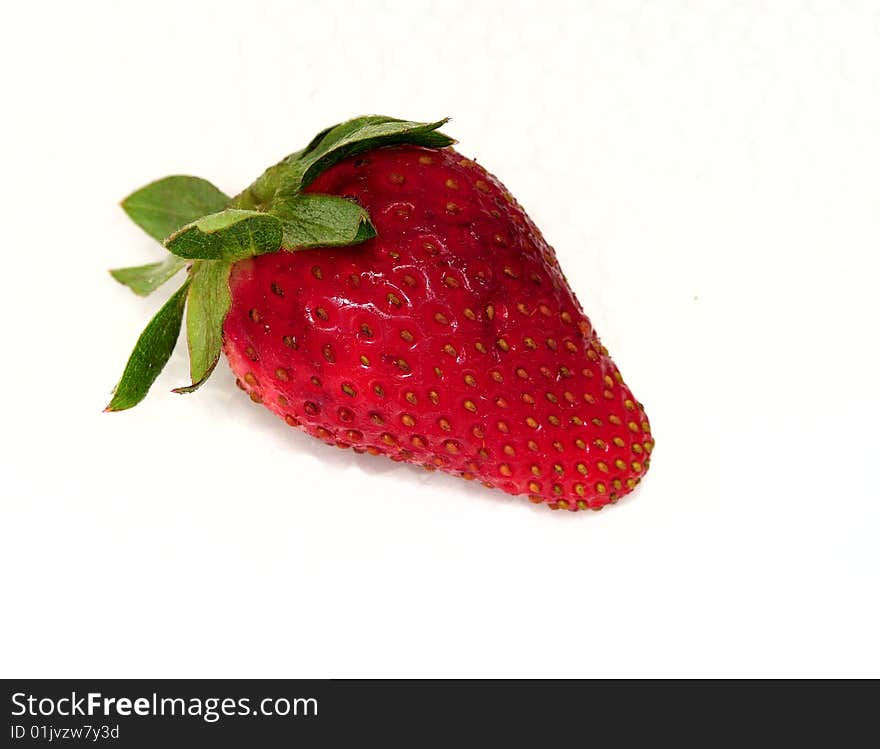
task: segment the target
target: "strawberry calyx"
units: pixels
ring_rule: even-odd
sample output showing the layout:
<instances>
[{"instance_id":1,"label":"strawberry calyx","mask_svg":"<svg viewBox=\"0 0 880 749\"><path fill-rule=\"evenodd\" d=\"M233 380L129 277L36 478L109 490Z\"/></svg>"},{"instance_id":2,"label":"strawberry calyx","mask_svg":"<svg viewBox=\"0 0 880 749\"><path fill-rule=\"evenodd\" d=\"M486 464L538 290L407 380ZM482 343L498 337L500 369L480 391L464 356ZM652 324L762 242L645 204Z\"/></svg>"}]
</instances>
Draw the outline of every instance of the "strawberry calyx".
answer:
<instances>
[{"instance_id":1,"label":"strawberry calyx","mask_svg":"<svg viewBox=\"0 0 880 749\"><path fill-rule=\"evenodd\" d=\"M179 393L192 392L207 380L219 360L222 347L222 326L231 303L228 281L233 263L248 257L281 251L294 252L311 248L357 245L377 235L368 213L357 204L337 196L302 192L320 173L348 157L380 147L407 144L440 149L456 142L437 130L448 120L420 123L373 115L352 119L321 131L308 145L265 170L254 183L233 199L202 178L177 175L154 181L127 197L121 204L130 218L152 237L161 242L171 255L158 263L111 270L111 275L139 295L146 296L186 268L187 279L150 321L138 339L106 411L120 411L136 406L145 396L170 357L177 340L185 311L192 384L174 390Z\"/></svg>"}]
</instances>

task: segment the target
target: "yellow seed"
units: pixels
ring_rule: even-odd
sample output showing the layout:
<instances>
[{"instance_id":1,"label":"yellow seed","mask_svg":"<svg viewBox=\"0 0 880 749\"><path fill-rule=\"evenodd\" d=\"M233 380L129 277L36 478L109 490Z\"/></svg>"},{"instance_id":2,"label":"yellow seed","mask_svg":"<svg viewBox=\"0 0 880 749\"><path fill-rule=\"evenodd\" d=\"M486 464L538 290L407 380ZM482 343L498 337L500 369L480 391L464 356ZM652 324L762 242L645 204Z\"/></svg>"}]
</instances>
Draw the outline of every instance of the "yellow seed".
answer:
<instances>
[{"instance_id":1,"label":"yellow seed","mask_svg":"<svg viewBox=\"0 0 880 749\"><path fill-rule=\"evenodd\" d=\"M603 397L607 399L613 399L614 396L612 391L608 389L604 389L603 392Z\"/></svg>"},{"instance_id":2,"label":"yellow seed","mask_svg":"<svg viewBox=\"0 0 880 749\"><path fill-rule=\"evenodd\" d=\"M380 397L384 397L385 393L384 389L380 384L379 386L378 384L373 387L374 393Z\"/></svg>"},{"instance_id":3,"label":"yellow seed","mask_svg":"<svg viewBox=\"0 0 880 749\"><path fill-rule=\"evenodd\" d=\"M615 489L620 490L622 487L622 483L619 479L615 479L612 481L612 485L613 485Z\"/></svg>"},{"instance_id":4,"label":"yellow seed","mask_svg":"<svg viewBox=\"0 0 880 749\"><path fill-rule=\"evenodd\" d=\"M316 310L317 317L324 321L328 320L329 317L327 312L323 307L318 307Z\"/></svg>"},{"instance_id":5,"label":"yellow seed","mask_svg":"<svg viewBox=\"0 0 880 749\"><path fill-rule=\"evenodd\" d=\"M555 339L551 338L547 338L546 343L547 347L554 351L557 349L557 343Z\"/></svg>"},{"instance_id":6,"label":"yellow seed","mask_svg":"<svg viewBox=\"0 0 880 749\"><path fill-rule=\"evenodd\" d=\"M535 429L539 427L538 423L532 416L526 418L525 422L529 427Z\"/></svg>"},{"instance_id":7,"label":"yellow seed","mask_svg":"<svg viewBox=\"0 0 880 749\"><path fill-rule=\"evenodd\" d=\"M530 481L528 484L529 491L533 493L537 493L541 491L541 483L534 481Z\"/></svg>"},{"instance_id":8,"label":"yellow seed","mask_svg":"<svg viewBox=\"0 0 880 749\"><path fill-rule=\"evenodd\" d=\"M444 347L443 350L445 353L453 357L457 357L457 351L452 345L447 343Z\"/></svg>"},{"instance_id":9,"label":"yellow seed","mask_svg":"<svg viewBox=\"0 0 880 749\"><path fill-rule=\"evenodd\" d=\"M572 416L570 419L570 423L575 425L578 426L583 426L584 423L583 420L576 416Z\"/></svg>"},{"instance_id":10,"label":"yellow seed","mask_svg":"<svg viewBox=\"0 0 880 749\"><path fill-rule=\"evenodd\" d=\"M560 313L560 317L563 322L567 324L569 324L572 322L572 318L570 314L566 311L564 311Z\"/></svg>"},{"instance_id":11,"label":"yellow seed","mask_svg":"<svg viewBox=\"0 0 880 749\"><path fill-rule=\"evenodd\" d=\"M463 312L464 316L469 319L473 321L474 320L476 320L476 316L472 309L468 308L465 308Z\"/></svg>"},{"instance_id":12,"label":"yellow seed","mask_svg":"<svg viewBox=\"0 0 880 749\"><path fill-rule=\"evenodd\" d=\"M429 399L431 400L432 404L437 405L439 404L439 396L437 392L432 390L430 391L429 392Z\"/></svg>"},{"instance_id":13,"label":"yellow seed","mask_svg":"<svg viewBox=\"0 0 880 749\"><path fill-rule=\"evenodd\" d=\"M418 158L419 163L424 165L428 165L434 163L434 158L429 155L423 155Z\"/></svg>"},{"instance_id":14,"label":"yellow seed","mask_svg":"<svg viewBox=\"0 0 880 749\"><path fill-rule=\"evenodd\" d=\"M398 358L395 363L398 368L402 371L406 372L410 371L410 367L407 361L402 358Z\"/></svg>"},{"instance_id":15,"label":"yellow seed","mask_svg":"<svg viewBox=\"0 0 880 749\"><path fill-rule=\"evenodd\" d=\"M474 184L474 187L479 191L483 193L489 193L489 187L487 183L481 180L477 180Z\"/></svg>"},{"instance_id":16,"label":"yellow seed","mask_svg":"<svg viewBox=\"0 0 880 749\"><path fill-rule=\"evenodd\" d=\"M417 398L414 392L409 391L405 393L405 398L410 404L415 405L417 404Z\"/></svg>"},{"instance_id":17,"label":"yellow seed","mask_svg":"<svg viewBox=\"0 0 880 749\"><path fill-rule=\"evenodd\" d=\"M532 405L535 403L535 399L531 395L527 393L523 393L522 396L522 400L526 403Z\"/></svg>"},{"instance_id":18,"label":"yellow seed","mask_svg":"<svg viewBox=\"0 0 880 749\"><path fill-rule=\"evenodd\" d=\"M516 375L522 379L528 379L529 376L526 370L521 367L516 369Z\"/></svg>"},{"instance_id":19,"label":"yellow seed","mask_svg":"<svg viewBox=\"0 0 880 749\"><path fill-rule=\"evenodd\" d=\"M596 484L596 489L598 493L603 494L606 492L606 487L604 483L600 482Z\"/></svg>"},{"instance_id":20,"label":"yellow seed","mask_svg":"<svg viewBox=\"0 0 880 749\"><path fill-rule=\"evenodd\" d=\"M464 408L473 413L477 412L477 408L473 401L467 399L464 403Z\"/></svg>"},{"instance_id":21,"label":"yellow seed","mask_svg":"<svg viewBox=\"0 0 880 749\"><path fill-rule=\"evenodd\" d=\"M577 471L583 475L587 475L588 471L586 465L583 463L578 463L576 466Z\"/></svg>"},{"instance_id":22,"label":"yellow seed","mask_svg":"<svg viewBox=\"0 0 880 749\"><path fill-rule=\"evenodd\" d=\"M387 302L396 307L401 307L402 303L400 299L397 295L390 291L387 295Z\"/></svg>"},{"instance_id":23,"label":"yellow seed","mask_svg":"<svg viewBox=\"0 0 880 749\"><path fill-rule=\"evenodd\" d=\"M466 374L464 377L464 381L468 386L472 387L476 387L477 383L475 378L470 374Z\"/></svg>"},{"instance_id":24,"label":"yellow seed","mask_svg":"<svg viewBox=\"0 0 880 749\"><path fill-rule=\"evenodd\" d=\"M585 487L582 483L576 483L574 486L575 491L580 497L584 497L586 492Z\"/></svg>"},{"instance_id":25,"label":"yellow seed","mask_svg":"<svg viewBox=\"0 0 880 749\"><path fill-rule=\"evenodd\" d=\"M634 411L635 407L635 406L634 402L630 399L625 399L624 404L625 408L630 411Z\"/></svg>"},{"instance_id":26,"label":"yellow seed","mask_svg":"<svg viewBox=\"0 0 880 749\"><path fill-rule=\"evenodd\" d=\"M415 419L411 415L407 414L402 414L401 419L402 423L406 426L411 427L415 425Z\"/></svg>"},{"instance_id":27,"label":"yellow seed","mask_svg":"<svg viewBox=\"0 0 880 749\"><path fill-rule=\"evenodd\" d=\"M528 315L530 314L528 307L522 302L520 302L516 305L518 310L521 314Z\"/></svg>"},{"instance_id":28,"label":"yellow seed","mask_svg":"<svg viewBox=\"0 0 880 749\"><path fill-rule=\"evenodd\" d=\"M533 440L529 440L527 443L527 447L532 451L536 452L538 451L538 447L537 443Z\"/></svg>"},{"instance_id":29,"label":"yellow seed","mask_svg":"<svg viewBox=\"0 0 880 749\"><path fill-rule=\"evenodd\" d=\"M450 178L445 181L445 186L450 189L458 189L458 182L454 179Z\"/></svg>"},{"instance_id":30,"label":"yellow seed","mask_svg":"<svg viewBox=\"0 0 880 749\"><path fill-rule=\"evenodd\" d=\"M620 418L613 414L608 417L609 422L613 424L618 426L622 425L622 422Z\"/></svg>"},{"instance_id":31,"label":"yellow seed","mask_svg":"<svg viewBox=\"0 0 880 749\"><path fill-rule=\"evenodd\" d=\"M444 279L444 283L447 287L452 288L460 288L460 283L455 277L447 275Z\"/></svg>"},{"instance_id":32,"label":"yellow seed","mask_svg":"<svg viewBox=\"0 0 880 749\"><path fill-rule=\"evenodd\" d=\"M412 333L405 329L400 332L400 337L407 342L410 343L414 340Z\"/></svg>"},{"instance_id":33,"label":"yellow seed","mask_svg":"<svg viewBox=\"0 0 880 749\"><path fill-rule=\"evenodd\" d=\"M370 360L364 355L360 355L360 360L363 366L370 366Z\"/></svg>"},{"instance_id":34,"label":"yellow seed","mask_svg":"<svg viewBox=\"0 0 880 749\"><path fill-rule=\"evenodd\" d=\"M505 352L509 351L509 345L505 339L502 338L497 341L497 344L500 349Z\"/></svg>"},{"instance_id":35,"label":"yellow seed","mask_svg":"<svg viewBox=\"0 0 880 749\"><path fill-rule=\"evenodd\" d=\"M577 438L575 442L576 447L580 449L586 449L586 444L583 439Z\"/></svg>"},{"instance_id":36,"label":"yellow seed","mask_svg":"<svg viewBox=\"0 0 880 749\"><path fill-rule=\"evenodd\" d=\"M643 448L638 444L636 443L631 446L632 451L637 454L641 454L643 452Z\"/></svg>"},{"instance_id":37,"label":"yellow seed","mask_svg":"<svg viewBox=\"0 0 880 749\"><path fill-rule=\"evenodd\" d=\"M395 184L402 184L405 180L404 176L396 172L392 172L389 176L389 181Z\"/></svg>"},{"instance_id":38,"label":"yellow seed","mask_svg":"<svg viewBox=\"0 0 880 749\"><path fill-rule=\"evenodd\" d=\"M630 479L627 479L626 484L629 489L633 489L636 485L636 480L632 478L628 478Z\"/></svg>"},{"instance_id":39,"label":"yellow seed","mask_svg":"<svg viewBox=\"0 0 880 749\"><path fill-rule=\"evenodd\" d=\"M636 473L640 473L642 471L642 467L641 463L637 461L633 461L631 464L632 470L636 472Z\"/></svg>"},{"instance_id":40,"label":"yellow seed","mask_svg":"<svg viewBox=\"0 0 880 749\"><path fill-rule=\"evenodd\" d=\"M637 424L634 422L629 422L627 426L628 426L629 430L633 432L638 432L639 428Z\"/></svg>"},{"instance_id":41,"label":"yellow seed","mask_svg":"<svg viewBox=\"0 0 880 749\"><path fill-rule=\"evenodd\" d=\"M447 440L443 445L450 454L458 454L459 450L458 444L451 440Z\"/></svg>"},{"instance_id":42,"label":"yellow seed","mask_svg":"<svg viewBox=\"0 0 880 749\"><path fill-rule=\"evenodd\" d=\"M351 385L347 383L342 384L341 388L344 393L350 397L354 397L356 395L356 391L354 389Z\"/></svg>"},{"instance_id":43,"label":"yellow seed","mask_svg":"<svg viewBox=\"0 0 880 749\"><path fill-rule=\"evenodd\" d=\"M381 436L381 440L388 445L396 445L396 440L392 435L384 432Z\"/></svg>"},{"instance_id":44,"label":"yellow seed","mask_svg":"<svg viewBox=\"0 0 880 749\"><path fill-rule=\"evenodd\" d=\"M625 443L623 439L619 437L614 437L613 440L614 444L618 447L622 447L626 444Z\"/></svg>"},{"instance_id":45,"label":"yellow seed","mask_svg":"<svg viewBox=\"0 0 880 749\"><path fill-rule=\"evenodd\" d=\"M621 470L625 470L626 468L626 463L622 459L618 458L614 461L616 467Z\"/></svg>"},{"instance_id":46,"label":"yellow seed","mask_svg":"<svg viewBox=\"0 0 880 749\"><path fill-rule=\"evenodd\" d=\"M455 202L449 201L446 205L446 210L448 213L455 214L459 213L461 209Z\"/></svg>"},{"instance_id":47,"label":"yellow seed","mask_svg":"<svg viewBox=\"0 0 880 749\"><path fill-rule=\"evenodd\" d=\"M506 422L502 421L497 421L497 429L503 433L508 433L509 431L509 427Z\"/></svg>"},{"instance_id":48,"label":"yellow seed","mask_svg":"<svg viewBox=\"0 0 880 749\"><path fill-rule=\"evenodd\" d=\"M488 305L486 308L486 314L489 320L491 320L494 318L494 314L495 310L493 305Z\"/></svg>"},{"instance_id":49,"label":"yellow seed","mask_svg":"<svg viewBox=\"0 0 880 749\"><path fill-rule=\"evenodd\" d=\"M551 402L552 403L558 403L558 398L552 393L547 391L546 396L547 400Z\"/></svg>"},{"instance_id":50,"label":"yellow seed","mask_svg":"<svg viewBox=\"0 0 880 749\"><path fill-rule=\"evenodd\" d=\"M472 434L478 439L484 439L485 433L481 426L475 424L472 428Z\"/></svg>"},{"instance_id":51,"label":"yellow seed","mask_svg":"<svg viewBox=\"0 0 880 749\"><path fill-rule=\"evenodd\" d=\"M559 495L563 494L563 487L559 484L554 484L553 486L553 490L554 494Z\"/></svg>"},{"instance_id":52,"label":"yellow seed","mask_svg":"<svg viewBox=\"0 0 880 749\"><path fill-rule=\"evenodd\" d=\"M487 349L483 343L482 342L478 342L476 343L475 344L475 349L479 352L483 354L487 353Z\"/></svg>"},{"instance_id":53,"label":"yellow seed","mask_svg":"<svg viewBox=\"0 0 880 749\"><path fill-rule=\"evenodd\" d=\"M499 371L495 370L493 370L490 374L490 375L494 381L499 382L499 383L504 381L503 376Z\"/></svg>"},{"instance_id":54,"label":"yellow seed","mask_svg":"<svg viewBox=\"0 0 880 749\"><path fill-rule=\"evenodd\" d=\"M496 398L495 403L499 408L507 408L509 404L507 402L504 398L500 397Z\"/></svg>"},{"instance_id":55,"label":"yellow seed","mask_svg":"<svg viewBox=\"0 0 880 749\"><path fill-rule=\"evenodd\" d=\"M503 452L507 455L512 457L516 455L514 448L510 445L508 444L503 447Z\"/></svg>"},{"instance_id":56,"label":"yellow seed","mask_svg":"<svg viewBox=\"0 0 880 749\"><path fill-rule=\"evenodd\" d=\"M604 473L608 473L608 467L606 463L600 460L597 464L597 468L602 472Z\"/></svg>"},{"instance_id":57,"label":"yellow seed","mask_svg":"<svg viewBox=\"0 0 880 749\"><path fill-rule=\"evenodd\" d=\"M444 325L448 325L449 321L447 317L442 313L438 312L434 316L435 321L439 324Z\"/></svg>"},{"instance_id":58,"label":"yellow seed","mask_svg":"<svg viewBox=\"0 0 880 749\"><path fill-rule=\"evenodd\" d=\"M558 505L559 509L566 510L570 509L570 505L568 501L564 499L562 499L558 501Z\"/></svg>"},{"instance_id":59,"label":"yellow seed","mask_svg":"<svg viewBox=\"0 0 880 749\"><path fill-rule=\"evenodd\" d=\"M564 473L564 469L562 465L557 463L553 465L553 468L555 472L559 475L563 475Z\"/></svg>"},{"instance_id":60,"label":"yellow seed","mask_svg":"<svg viewBox=\"0 0 880 749\"><path fill-rule=\"evenodd\" d=\"M417 436L413 436L410 441L412 445L418 448L423 448L425 445L424 441L421 437Z\"/></svg>"},{"instance_id":61,"label":"yellow seed","mask_svg":"<svg viewBox=\"0 0 880 749\"><path fill-rule=\"evenodd\" d=\"M536 349L537 345L533 338L527 336L524 339L524 343L525 347L531 350Z\"/></svg>"},{"instance_id":62,"label":"yellow seed","mask_svg":"<svg viewBox=\"0 0 880 749\"><path fill-rule=\"evenodd\" d=\"M451 431L451 425L449 421L445 418L441 418L438 423L441 429L445 431Z\"/></svg>"},{"instance_id":63,"label":"yellow seed","mask_svg":"<svg viewBox=\"0 0 880 749\"><path fill-rule=\"evenodd\" d=\"M561 423L559 418L558 417L554 415L550 415L549 417L548 415L548 420L552 425L556 426L560 426Z\"/></svg>"},{"instance_id":64,"label":"yellow seed","mask_svg":"<svg viewBox=\"0 0 880 749\"><path fill-rule=\"evenodd\" d=\"M607 444L603 439L599 438L598 437L595 441L594 439L594 445L601 450L605 450L607 448Z\"/></svg>"},{"instance_id":65,"label":"yellow seed","mask_svg":"<svg viewBox=\"0 0 880 749\"><path fill-rule=\"evenodd\" d=\"M533 464L530 468L531 471L534 476L539 477L541 476L541 470L539 466L535 464Z\"/></svg>"},{"instance_id":66,"label":"yellow seed","mask_svg":"<svg viewBox=\"0 0 880 749\"><path fill-rule=\"evenodd\" d=\"M508 477L512 475L511 467L507 464L501 464L499 467L499 472L503 475Z\"/></svg>"},{"instance_id":67,"label":"yellow seed","mask_svg":"<svg viewBox=\"0 0 880 749\"><path fill-rule=\"evenodd\" d=\"M562 443L557 440L552 443L552 446L559 452L564 452L564 447Z\"/></svg>"}]
</instances>

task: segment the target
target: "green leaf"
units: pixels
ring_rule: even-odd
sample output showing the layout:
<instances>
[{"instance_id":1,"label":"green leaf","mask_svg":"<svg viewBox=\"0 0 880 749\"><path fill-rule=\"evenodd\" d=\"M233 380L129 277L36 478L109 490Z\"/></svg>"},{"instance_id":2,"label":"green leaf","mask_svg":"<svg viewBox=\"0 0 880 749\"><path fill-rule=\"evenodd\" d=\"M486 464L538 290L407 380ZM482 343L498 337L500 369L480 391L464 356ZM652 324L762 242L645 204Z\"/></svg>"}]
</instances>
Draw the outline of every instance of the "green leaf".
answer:
<instances>
[{"instance_id":1,"label":"green leaf","mask_svg":"<svg viewBox=\"0 0 880 749\"><path fill-rule=\"evenodd\" d=\"M153 383L167 362L175 346L180 330L190 281L188 280L172 296L151 320L140 336L127 363L121 379L114 390L114 396L104 411L118 411L130 408L138 404L147 394Z\"/></svg>"},{"instance_id":2,"label":"green leaf","mask_svg":"<svg viewBox=\"0 0 880 749\"><path fill-rule=\"evenodd\" d=\"M160 242L166 237L185 225L204 215L222 210L231 199L209 182L203 179L190 176L176 175L164 178L151 183L133 193L122 201L122 207L132 220L151 236Z\"/></svg>"},{"instance_id":3,"label":"green leaf","mask_svg":"<svg viewBox=\"0 0 880 749\"><path fill-rule=\"evenodd\" d=\"M193 271L193 277L188 296L187 311L187 336L190 359L191 385L174 389L175 393L192 393L205 382L213 371L220 357L222 346L222 331L223 323L231 304L231 295L228 284L228 280L232 261L198 262Z\"/></svg>"},{"instance_id":4,"label":"green leaf","mask_svg":"<svg viewBox=\"0 0 880 749\"><path fill-rule=\"evenodd\" d=\"M135 293L141 296L147 296L171 278L188 264L188 260L171 255L160 262L146 265L110 270L111 275L118 281L127 286Z\"/></svg>"},{"instance_id":5,"label":"green leaf","mask_svg":"<svg viewBox=\"0 0 880 749\"><path fill-rule=\"evenodd\" d=\"M262 212L234 209L228 209L203 217L180 229L165 240L165 245L168 250L178 256L189 259L221 260L233 260L276 251L281 246L282 230L280 219Z\"/></svg>"},{"instance_id":6,"label":"green leaf","mask_svg":"<svg viewBox=\"0 0 880 749\"><path fill-rule=\"evenodd\" d=\"M438 148L452 145L455 140L436 130L448 122L448 118L431 123L420 123L373 115L353 119L335 126L315 138L309 145L289 166L295 167L280 182L279 189L285 193L305 188L322 172L350 156L387 145L407 144Z\"/></svg>"},{"instance_id":7,"label":"green leaf","mask_svg":"<svg viewBox=\"0 0 880 749\"><path fill-rule=\"evenodd\" d=\"M375 236L376 232L366 211L356 203L336 196L317 194L299 194L289 198L277 201L272 212L280 218L283 229L282 249L291 251L316 247L342 246L360 243Z\"/></svg>"},{"instance_id":8,"label":"green leaf","mask_svg":"<svg viewBox=\"0 0 880 749\"><path fill-rule=\"evenodd\" d=\"M231 201L237 208L268 210L277 196L288 197L299 192L306 187L322 172L347 157L383 146L406 144L440 148L454 144L455 140L436 130L449 120L446 119L431 123L420 123L376 115L355 118L320 131L305 148L289 155L281 161L265 170L256 181Z\"/></svg>"}]
</instances>

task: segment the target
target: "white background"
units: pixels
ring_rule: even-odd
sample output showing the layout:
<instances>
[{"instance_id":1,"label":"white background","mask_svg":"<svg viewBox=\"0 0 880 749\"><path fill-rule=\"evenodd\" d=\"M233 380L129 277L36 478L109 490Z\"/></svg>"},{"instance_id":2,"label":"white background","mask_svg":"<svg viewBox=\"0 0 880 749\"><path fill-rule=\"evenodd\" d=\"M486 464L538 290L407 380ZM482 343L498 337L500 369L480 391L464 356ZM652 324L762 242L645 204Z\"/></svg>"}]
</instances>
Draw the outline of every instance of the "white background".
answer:
<instances>
[{"instance_id":1,"label":"white background","mask_svg":"<svg viewBox=\"0 0 880 749\"><path fill-rule=\"evenodd\" d=\"M0 670L4 676L878 676L878 390L878 280L880 245L880 10L876 3L804 2L262 2L25 3L6 6L0 28L2 191L2 502ZM508 185L553 243L574 289L652 420L657 446L651 470L636 495L603 513L556 513L444 476L324 447L243 398L224 364L198 395L174 396L168 390L187 381L183 347L139 408L119 415L101 413L137 334L170 289L144 301L111 280L105 269L158 259L162 250L125 218L117 201L149 180L172 173L199 174L232 193L329 123L372 112L423 120L454 116L446 131Z\"/></svg>"}]
</instances>

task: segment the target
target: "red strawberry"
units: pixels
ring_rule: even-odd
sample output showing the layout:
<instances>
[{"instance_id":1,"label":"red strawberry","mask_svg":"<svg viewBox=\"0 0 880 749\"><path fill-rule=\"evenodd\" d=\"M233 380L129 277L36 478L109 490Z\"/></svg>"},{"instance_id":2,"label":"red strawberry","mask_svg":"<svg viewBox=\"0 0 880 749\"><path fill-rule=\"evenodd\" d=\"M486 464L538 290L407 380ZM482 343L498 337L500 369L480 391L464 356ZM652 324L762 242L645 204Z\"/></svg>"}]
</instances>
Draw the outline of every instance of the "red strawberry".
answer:
<instances>
[{"instance_id":1,"label":"red strawberry","mask_svg":"<svg viewBox=\"0 0 880 749\"><path fill-rule=\"evenodd\" d=\"M437 468L562 509L598 509L631 491L648 467L653 442L646 414L625 384L565 280L552 249L504 186L481 167L443 144L406 137L341 151L303 180L301 195L341 196L368 214L372 237L361 243L292 252L278 249L271 237L263 252L236 251L220 260L201 254L177 253L200 258L190 294L190 340L202 320L192 296L206 265L223 265L219 274L231 294L222 310L223 348L242 389L288 422L331 444ZM290 211L273 208L290 179L276 175L303 160L302 151L269 171L233 203L289 218ZM190 227L176 233L168 244L173 251L187 232L203 243L210 230L195 235ZM194 382L210 373L194 371Z\"/></svg>"}]
</instances>

